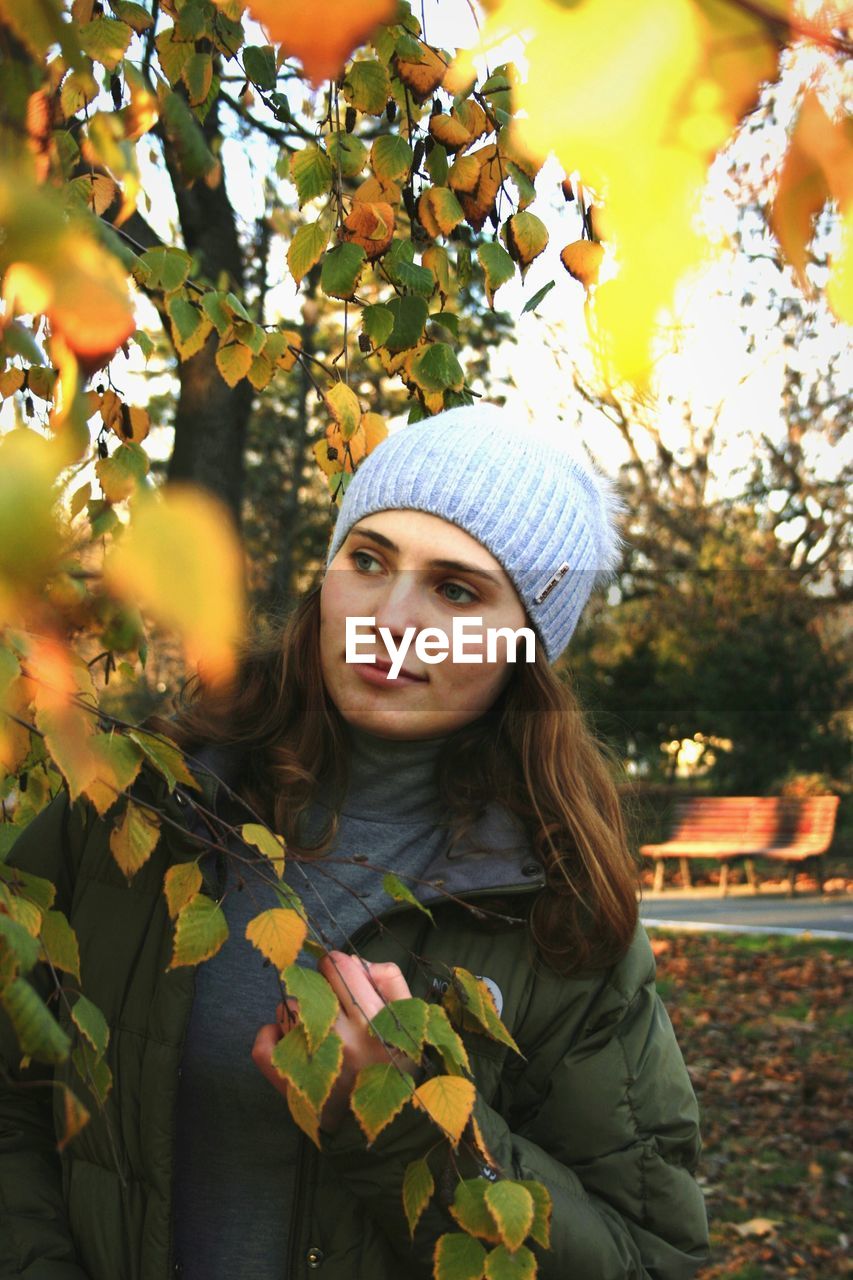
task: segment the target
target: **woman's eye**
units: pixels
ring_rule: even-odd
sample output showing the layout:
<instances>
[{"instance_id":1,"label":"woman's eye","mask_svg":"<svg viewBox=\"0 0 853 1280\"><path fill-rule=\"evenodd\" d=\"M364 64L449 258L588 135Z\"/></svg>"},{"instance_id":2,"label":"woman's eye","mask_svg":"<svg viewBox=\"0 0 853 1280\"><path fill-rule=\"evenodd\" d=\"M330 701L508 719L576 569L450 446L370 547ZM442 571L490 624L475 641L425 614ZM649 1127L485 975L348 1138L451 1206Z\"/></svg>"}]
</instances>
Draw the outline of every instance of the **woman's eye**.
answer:
<instances>
[{"instance_id":1,"label":"woman's eye","mask_svg":"<svg viewBox=\"0 0 853 1280\"><path fill-rule=\"evenodd\" d=\"M380 563L369 553L362 550L357 550L352 553L352 559L358 568L369 570L369 565ZM370 564L364 565L365 560Z\"/></svg>"},{"instance_id":2,"label":"woman's eye","mask_svg":"<svg viewBox=\"0 0 853 1280\"><path fill-rule=\"evenodd\" d=\"M469 600L462 599L458 596L454 596L448 597L451 603L457 604L476 603L477 599L473 592L458 583L452 582L443 583L443 588L449 588L451 591L462 592L470 598Z\"/></svg>"}]
</instances>

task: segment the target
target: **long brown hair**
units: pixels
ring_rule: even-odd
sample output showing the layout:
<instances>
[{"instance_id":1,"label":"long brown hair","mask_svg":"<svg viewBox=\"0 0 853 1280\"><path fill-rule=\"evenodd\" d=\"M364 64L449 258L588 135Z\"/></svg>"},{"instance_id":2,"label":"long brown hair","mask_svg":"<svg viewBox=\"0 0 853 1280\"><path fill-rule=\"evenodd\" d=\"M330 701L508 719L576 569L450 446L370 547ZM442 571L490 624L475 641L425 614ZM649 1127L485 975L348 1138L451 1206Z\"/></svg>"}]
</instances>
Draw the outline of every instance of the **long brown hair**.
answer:
<instances>
[{"instance_id":1,"label":"long brown hair","mask_svg":"<svg viewBox=\"0 0 853 1280\"><path fill-rule=\"evenodd\" d=\"M456 840L461 839L496 796L521 822L545 874L545 886L536 897L526 920L530 937L545 963L560 975L615 963L625 954L637 924L638 863L630 851L614 774L620 767L613 753L597 739L573 690L542 657L539 644L535 663L517 662L511 679L486 714L451 734L438 762L436 780ZM349 783L345 722L326 692L320 664L320 586L316 586L282 619L258 623L241 649L236 676L226 688L208 689L196 673L181 690L173 717L149 716L144 726L166 734L186 750L204 743L226 743L244 748L238 792L286 843L289 852L321 857L339 830L339 806ZM300 844L299 819L322 789L322 801L332 809L332 821L318 844Z\"/></svg>"}]
</instances>

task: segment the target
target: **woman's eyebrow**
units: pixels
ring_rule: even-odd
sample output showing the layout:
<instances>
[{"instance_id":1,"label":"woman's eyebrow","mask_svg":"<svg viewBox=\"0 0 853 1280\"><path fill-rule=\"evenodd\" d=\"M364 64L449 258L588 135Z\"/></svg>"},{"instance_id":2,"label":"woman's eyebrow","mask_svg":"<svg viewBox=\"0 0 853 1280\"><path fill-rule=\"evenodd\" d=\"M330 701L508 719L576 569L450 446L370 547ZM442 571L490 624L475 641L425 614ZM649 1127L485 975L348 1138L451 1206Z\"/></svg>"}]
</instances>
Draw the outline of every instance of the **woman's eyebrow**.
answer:
<instances>
[{"instance_id":1,"label":"woman's eyebrow","mask_svg":"<svg viewBox=\"0 0 853 1280\"><path fill-rule=\"evenodd\" d=\"M441 569L470 574L484 578L489 581L494 580L495 571L487 570L459 561L448 559L433 559L427 562L426 567L433 569ZM391 540L385 536L373 530L364 528L358 528L351 531L350 536L354 537L362 536L396 553L400 552L398 546Z\"/></svg>"}]
</instances>

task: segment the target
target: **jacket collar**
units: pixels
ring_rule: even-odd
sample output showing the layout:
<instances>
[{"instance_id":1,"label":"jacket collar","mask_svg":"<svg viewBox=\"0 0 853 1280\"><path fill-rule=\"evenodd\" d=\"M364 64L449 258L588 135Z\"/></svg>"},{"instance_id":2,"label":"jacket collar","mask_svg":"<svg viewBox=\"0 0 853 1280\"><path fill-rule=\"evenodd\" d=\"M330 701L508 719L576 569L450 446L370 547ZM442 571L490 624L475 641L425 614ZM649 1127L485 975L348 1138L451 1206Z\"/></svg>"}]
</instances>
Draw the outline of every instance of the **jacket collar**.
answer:
<instances>
[{"instance_id":1,"label":"jacket collar","mask_svg":"<svg viewBox=\"0 0 853 1280\"><path fill-rule=\"evenodd\" d=\"M531 893L544 887L544 870L532 853L527 836L518 820L502 805L493 801L467 834L452 850L442 850L428 866L419 884L411 886L413 894L423 906L445 900L448 896L469 897L473 895ZM189 757L190 765L203 766L192 769L202 787L207 807L214 811L221 811L227 798L221 784L233 787L237 779L244 753L242 747L225 744L205 744ZM183 799L191 801L194 792L179 785L174 789ZM189 827L192 832L206 830L200 818Z\"/></svg>"}]
</instances>

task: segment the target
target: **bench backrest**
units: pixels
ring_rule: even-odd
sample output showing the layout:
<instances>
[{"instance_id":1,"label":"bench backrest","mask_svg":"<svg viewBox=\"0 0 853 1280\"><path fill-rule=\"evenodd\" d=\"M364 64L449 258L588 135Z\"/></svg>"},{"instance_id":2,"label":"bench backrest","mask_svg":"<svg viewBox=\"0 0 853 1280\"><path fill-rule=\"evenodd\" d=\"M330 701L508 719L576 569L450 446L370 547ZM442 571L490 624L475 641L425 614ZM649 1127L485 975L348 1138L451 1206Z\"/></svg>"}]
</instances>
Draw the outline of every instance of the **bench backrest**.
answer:
<instances>
[{"instance_id":1,"label":"bench backrest","mask_svg":"<svg viewBox=\"0 0 853 1280\"><path fill-rule=\"evenodd\" d=\"M733 839L747 841L752 845L764 845L804 843L827 846L832 838L839 798L833 795L806 797L691 797L678 800L674 803L670 840L691 841L708 841Z\"/></svg>"}]
</instances>

